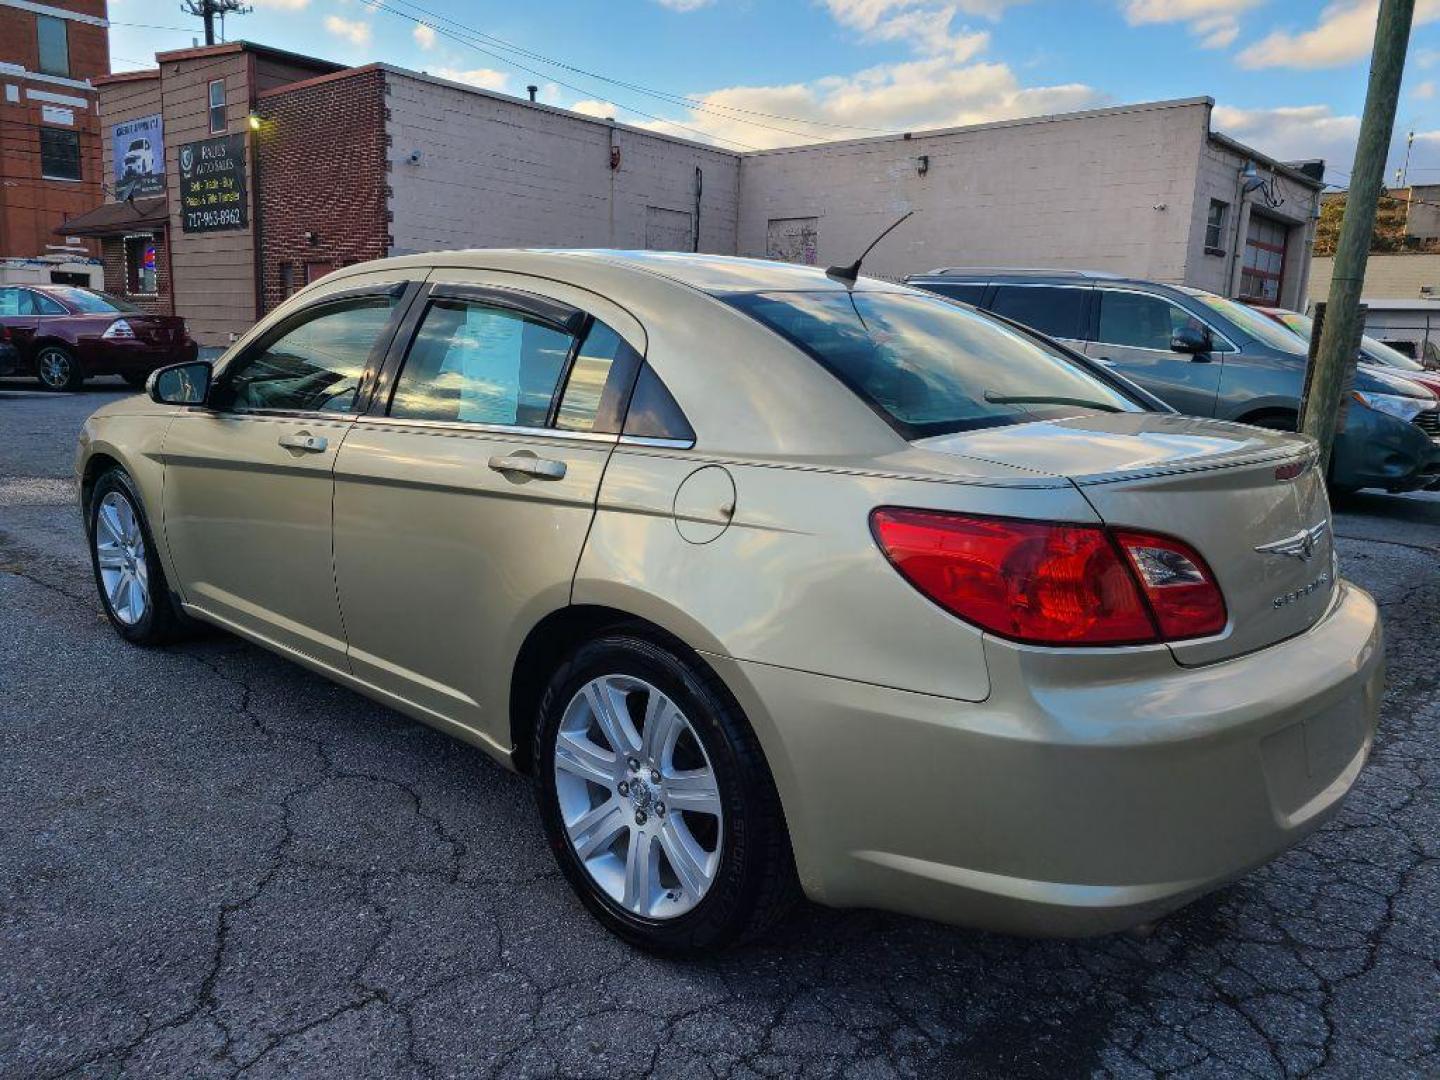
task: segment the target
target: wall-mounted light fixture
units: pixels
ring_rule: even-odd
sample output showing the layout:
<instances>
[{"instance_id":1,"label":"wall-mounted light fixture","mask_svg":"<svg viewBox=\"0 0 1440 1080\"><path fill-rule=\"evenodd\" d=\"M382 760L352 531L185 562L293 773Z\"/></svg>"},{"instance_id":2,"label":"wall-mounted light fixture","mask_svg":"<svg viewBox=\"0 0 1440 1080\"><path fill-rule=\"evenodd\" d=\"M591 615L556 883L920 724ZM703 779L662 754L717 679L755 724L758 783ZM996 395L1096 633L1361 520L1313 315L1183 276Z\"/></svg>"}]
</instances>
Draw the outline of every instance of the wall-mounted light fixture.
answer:
<instances>
[{"instance_id":1,"label":"wall-mounted light fixture","mask_svg":"<svg viewBox=\"0 0 1440 1080\"><path fill-rule=\"evenodd\" d=\"M315 246L318 242L318 236L316 232L312 231L307 231L302 234L303 239L310 245Z\"/></svg>"},{"instance_id":2,"label":"wall-mounted light fixture","mask_svg":"<svg viewBox=\"0 0 1440 1080\"><path fill-rule=\"evenodd\" d=\"M262 124L262 117L256 113L252 112L248 115L248 125L251 130L256 131L260 131Z\"/></svg>"}]
</instances>

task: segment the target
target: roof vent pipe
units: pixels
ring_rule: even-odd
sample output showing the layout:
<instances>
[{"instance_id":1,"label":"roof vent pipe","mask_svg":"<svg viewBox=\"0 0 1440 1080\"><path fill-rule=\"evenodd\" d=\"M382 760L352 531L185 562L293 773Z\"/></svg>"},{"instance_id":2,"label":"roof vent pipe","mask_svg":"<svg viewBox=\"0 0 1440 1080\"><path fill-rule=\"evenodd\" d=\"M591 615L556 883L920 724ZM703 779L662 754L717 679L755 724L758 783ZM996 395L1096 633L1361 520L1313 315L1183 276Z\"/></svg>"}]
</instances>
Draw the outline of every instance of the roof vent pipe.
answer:
<instances>
[{"instance_id":1,"label":"roof vent pipe","mask_svg":"<svg viewBox=\"0 0 1440 1080\"><path fill-rule=\"evenodd\" d=\"M536 101L537 97L538 87L537 85L531 84L526 87L529 97L529 99L532 103Z\"/></svg>"}]
</instances>

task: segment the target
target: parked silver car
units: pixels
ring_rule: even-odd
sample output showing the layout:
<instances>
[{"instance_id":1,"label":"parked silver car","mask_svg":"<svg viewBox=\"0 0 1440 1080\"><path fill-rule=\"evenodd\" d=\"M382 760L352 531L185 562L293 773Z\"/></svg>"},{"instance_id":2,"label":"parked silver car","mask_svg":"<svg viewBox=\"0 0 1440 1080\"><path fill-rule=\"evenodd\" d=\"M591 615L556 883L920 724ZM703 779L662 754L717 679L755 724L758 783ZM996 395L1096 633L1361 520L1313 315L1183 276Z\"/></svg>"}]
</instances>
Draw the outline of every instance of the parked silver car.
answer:
<instances>
[{"instance_id":1,"label":"parked silver car","mask_svg":"<svg viewBox=\"0 0 1440 1080\"><path fill-rule=\"evenodd\" d=\"M908 283L1004 316L1030 327L1126 375L1183 414L1242 422L1282 430L1295 430L1307 364L1307 344L1285 328L1247 305L1198 289L1090 272L950 269L906 278ZM1440 404L1433 393L1397 372L1362 364L1347 406L1346 422L1332 457L1329 481L1336 490L1379 488L1390 492L1440 487Z\"/></svg>"}]
</instances>

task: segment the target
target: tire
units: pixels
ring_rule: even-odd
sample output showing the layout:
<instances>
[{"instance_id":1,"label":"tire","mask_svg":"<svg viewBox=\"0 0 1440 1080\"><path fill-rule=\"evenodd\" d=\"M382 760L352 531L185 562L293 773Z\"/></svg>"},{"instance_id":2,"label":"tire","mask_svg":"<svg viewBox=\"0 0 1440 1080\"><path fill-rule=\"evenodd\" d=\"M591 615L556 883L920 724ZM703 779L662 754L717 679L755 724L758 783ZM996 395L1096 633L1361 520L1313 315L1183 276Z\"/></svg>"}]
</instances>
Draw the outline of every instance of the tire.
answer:
<instances>
[{"instance_id":1,"label":"tire","mask_svg":"<svg viewBox=\"0 0 1440 1080\"><path fill-rule=\"evenodd\" d=\"M537 799L547 839L564 875L590 912L615 935L642 949L673 955L697 955L762 935L782 917L800 893L779 796L756 737L727 688L695 658L623 628L581 646L551 678L540 704L534 757ZM592 706L597 686L609 690L608 700L629 717L632 754L646 756L644 717L656 694L676 707L682 719L654 728L684 729L634 771L621 754L608 776L602 755L585 758L590 768L556 763L563 730L566 762L576 762L577 731L601 750L608 749ZM665 798L715 807L718 813L663 804ZM593 830L578 830L579 847L570 830L602 814ZM653 851L650 861L631 860L631 851ZM693 854L689 881L678 869ZM613 842L598 842L609 831ZM693 887L707 873L703 888Z\"/></svg>"},{"instance_id":2,"label":"tire","mask_svg":"<svg viewBox=\"0 0 1440 1080\"><path fill-rule=\"evenodd\" d=\"M84 372L78 359L70 348L56 344L45 344L38 349L34 358L36 377L45 389L60 391L74 391L79 389L84 381Z\"/></svg>"},{"instance_id":3,"label":"tire","mask_svg":"<svg viewBox=\"0 0 1440 1080\"><path fill-rule=\"evenodd\" d=\"M143 389L147 381L149 373L122 373L123 380L130 386L137 389Z\"/></svg>"},{"instance_id":4,"label":"tire","mask_svg":"<svg viewBox=\"0 0 1440 1080\"><path fill-rule=\"evenodd\" d=\"M188 624L175 607L137 491L131 478L119 468L103 473L93 488L87 521L92 567L101 602L112 626L122 638L142 647L164 644L181 637ZM130 574L132 591L121 591L114 586L116 574ZM136 605L134 588L137 583L145 595L144 605Z\"/></svg>"}]
</instances>

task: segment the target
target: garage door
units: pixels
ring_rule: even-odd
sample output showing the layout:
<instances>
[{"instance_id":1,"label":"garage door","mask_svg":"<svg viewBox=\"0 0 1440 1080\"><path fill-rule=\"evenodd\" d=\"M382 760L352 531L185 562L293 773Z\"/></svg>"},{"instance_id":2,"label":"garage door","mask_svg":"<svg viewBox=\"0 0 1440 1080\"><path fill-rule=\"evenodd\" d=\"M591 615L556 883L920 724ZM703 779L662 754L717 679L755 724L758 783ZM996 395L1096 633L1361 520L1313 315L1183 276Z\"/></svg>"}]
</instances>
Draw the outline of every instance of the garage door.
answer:
<instances>
[{"instance_id":1,"label":"garage door","mask_svg":"<svg viewBox=\"0 0 1440 1080\"><path fill-rule=\"evenodd\" d=\"M1284 223L1252 213L1249 221L1244 251L1240 289L1241 299L1269 304L1278 304L1285 265L1285 254L1288 226Z\"/></svg>"}]
</instances>

